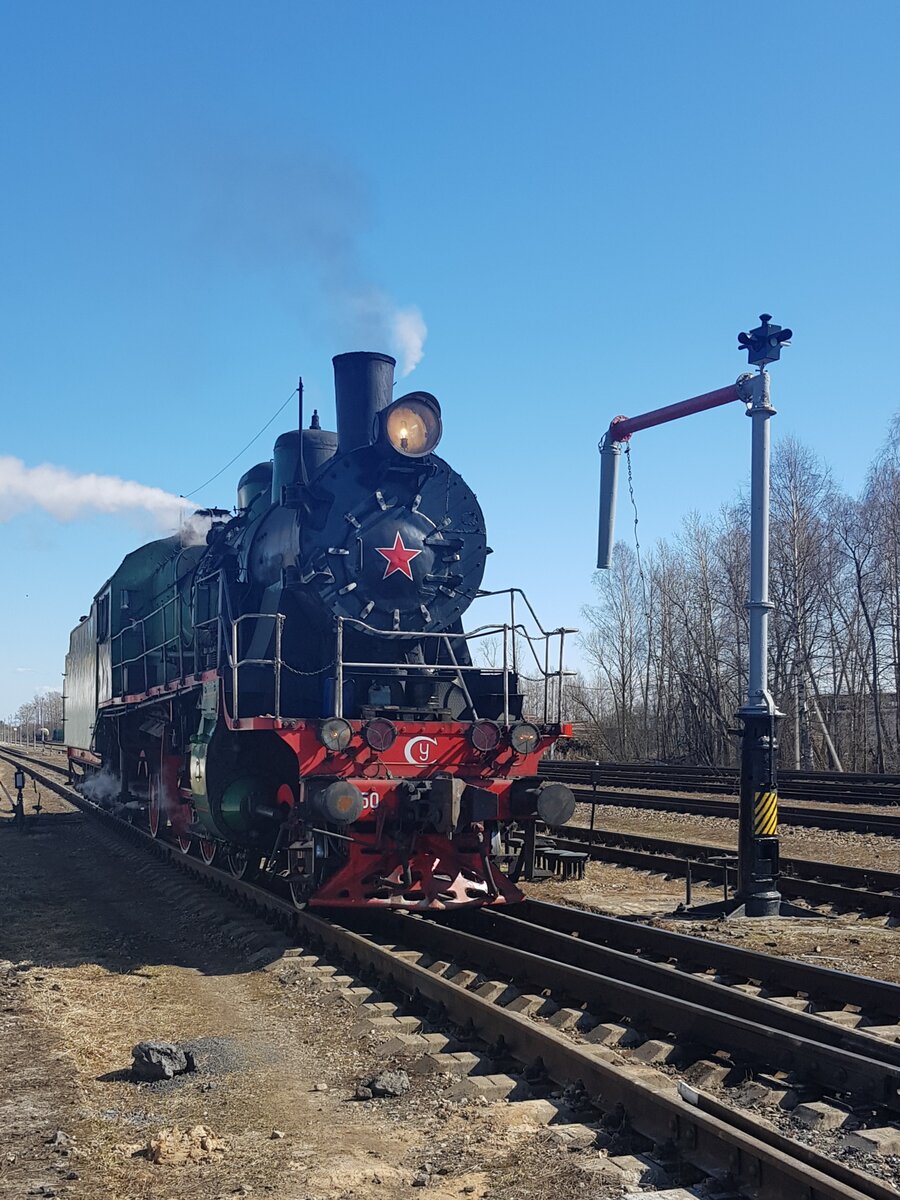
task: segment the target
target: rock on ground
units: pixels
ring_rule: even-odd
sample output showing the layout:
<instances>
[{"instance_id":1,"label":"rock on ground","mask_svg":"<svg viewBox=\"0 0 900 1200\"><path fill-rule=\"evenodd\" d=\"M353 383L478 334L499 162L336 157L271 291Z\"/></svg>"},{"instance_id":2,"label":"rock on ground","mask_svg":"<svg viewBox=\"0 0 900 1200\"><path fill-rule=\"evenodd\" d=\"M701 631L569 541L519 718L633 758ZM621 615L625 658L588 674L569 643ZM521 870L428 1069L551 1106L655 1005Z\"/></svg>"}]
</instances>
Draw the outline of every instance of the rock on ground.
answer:
<instances>
[{"instance_id":1,"label":"rock on ground","mask_svg":"<svg viewBox=\"0 0 900 1200\"><path fill-rule=\"evenodd\" d=\"M133 1078L143 1081L171 1080L176 1075L182 1074L195 1070L195 1065L193 1055L176 1044L156 1041L141 1041L132 1050L133 1062L131 1070Z\"/></svg>"}]
</instances>

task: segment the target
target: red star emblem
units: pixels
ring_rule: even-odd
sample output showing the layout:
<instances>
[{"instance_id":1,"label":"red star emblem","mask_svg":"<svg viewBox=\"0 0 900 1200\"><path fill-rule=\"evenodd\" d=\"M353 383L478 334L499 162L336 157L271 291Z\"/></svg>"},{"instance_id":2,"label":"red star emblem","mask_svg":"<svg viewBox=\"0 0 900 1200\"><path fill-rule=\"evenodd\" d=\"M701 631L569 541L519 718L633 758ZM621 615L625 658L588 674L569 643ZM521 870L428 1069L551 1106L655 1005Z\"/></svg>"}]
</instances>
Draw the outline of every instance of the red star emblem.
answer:
<instances>
[{"instance_id":1,"label":"red star emblem","mask_svg":"<svg viewBox=\"0 0 900 1200\"><path fill-rule=\"evenodd\" d=\"M410 549L405 547L399 530L395 536L393 547L376 548L377 552L387 560L387 565L384 572L383 579L387 578L396 572L401 572L412 581L413 577L410 565L411 561L420 554L422 550Z\"/></svg>"}]
</instances>

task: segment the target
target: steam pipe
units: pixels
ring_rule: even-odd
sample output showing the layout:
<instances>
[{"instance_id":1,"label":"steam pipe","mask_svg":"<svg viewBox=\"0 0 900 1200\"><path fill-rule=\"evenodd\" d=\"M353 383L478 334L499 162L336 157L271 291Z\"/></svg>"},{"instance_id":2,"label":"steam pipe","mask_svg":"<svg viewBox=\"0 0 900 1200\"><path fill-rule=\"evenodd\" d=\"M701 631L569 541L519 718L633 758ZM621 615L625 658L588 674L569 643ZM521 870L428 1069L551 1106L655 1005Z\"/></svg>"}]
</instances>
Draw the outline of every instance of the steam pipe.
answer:
<instances>
[{"instance_id":1,"label":"steam pipe","mask_svg":"<svg viewBox=\"0 0 900 1200\"><path fill-rule=\"evenodd\" d=\"M616 512L619 465L621 450L620 446L608 434L600 445L600 503L598 552L597 565L598 569L610 569L611 559Z\"/></svg>"}]
</instances>

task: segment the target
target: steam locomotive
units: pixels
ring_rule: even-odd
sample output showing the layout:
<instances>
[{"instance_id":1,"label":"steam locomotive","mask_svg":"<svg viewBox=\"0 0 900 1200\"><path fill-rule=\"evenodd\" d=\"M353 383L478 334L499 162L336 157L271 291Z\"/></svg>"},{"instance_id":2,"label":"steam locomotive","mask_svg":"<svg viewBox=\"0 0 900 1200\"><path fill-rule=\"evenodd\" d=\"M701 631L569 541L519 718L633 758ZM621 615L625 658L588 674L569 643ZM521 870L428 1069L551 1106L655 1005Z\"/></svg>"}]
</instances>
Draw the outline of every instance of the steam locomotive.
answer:
<instances>
[{"instance_id":1,"label":"steam locomotive","mask_svg":"<svg viewBox=\"0 0 900 1200\"><path fill-rule=\"evenodd\" d=\"M315 413L308 428L301 427L277 437L272 460L250 468L238 482L236 515L215 508L194 514L206 537L171 536L134 549L102 587L72 634L66 662L65 735L71 775L86 792L210 863L218 861L239 878L262 872L283 882L298 905L432 909L507 903L522 899L516 882L533 870L536 822L558 825L569 819L576 803L569 788L537 778L538 759L564 730L547 706L560 691L564 630L529 632L514 613L518 591L509 590L510 620L464 633L462 615L480 592L488 549L482 510L463 478L435 453L443 429L440 404L423 390L393 399L394 359L381 353L349 353L334 358L337 432L323 430ZM543 719L524 719L519 662L524 654L540 668L544 702ZM488 636L502 658L501 668L475 666L471 642ZM558 638L558 669L551 670L550 640Z\"/></svg>"}]
</instances>

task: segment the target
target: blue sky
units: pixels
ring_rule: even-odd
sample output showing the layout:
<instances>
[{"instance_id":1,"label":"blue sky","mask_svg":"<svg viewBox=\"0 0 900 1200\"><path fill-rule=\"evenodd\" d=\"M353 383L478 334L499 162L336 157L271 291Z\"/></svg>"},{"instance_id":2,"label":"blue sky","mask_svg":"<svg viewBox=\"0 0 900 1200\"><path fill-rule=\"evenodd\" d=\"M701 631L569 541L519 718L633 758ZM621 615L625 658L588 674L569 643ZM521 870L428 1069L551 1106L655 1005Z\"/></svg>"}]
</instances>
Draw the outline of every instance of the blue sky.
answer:
<instances>
[{"instance_id":1,"label":"blue sky","mask_svg":"<svg viewBox=\"0 0 900 1200\"><path fill-rule=\"evenodd\" d=\"M331 356L379 336L353 302L361 295L420 310L428 327L425 355L408 384L436 392L445 410L443 453L480 495L494 548L487 584L525 586L547 622L574 624L590 595L596 536L597 440L613 415L641 411L731 382L744 366L734 338L765 309L797 333L773 377L777 436L792 433L823 455L848 490L857 489L893 410L898 264L898 4L787 3L762 18L743 6L714 3L346 3L6 3L0 7L0 455L122 477L185 494L218 470L277 409L302 371L309 399L331 423ZM118 515L63 522L33 510L1 522L0 716L39 687L58 685L69 631L101 582L148 530ZM673 532L688 511L711 512L746 481L750 426L736 407L635 437L633 458L644 545ZM282 419L197 500L229 506L240 471L267 455ZM620 506L620 536L630 537L627 507Z\"/></svg>"}]
</instances>

